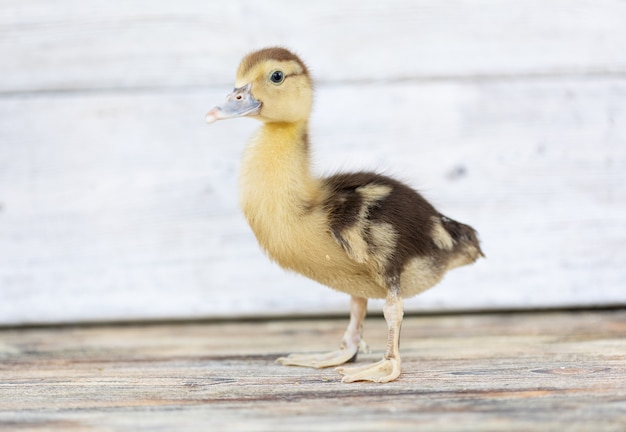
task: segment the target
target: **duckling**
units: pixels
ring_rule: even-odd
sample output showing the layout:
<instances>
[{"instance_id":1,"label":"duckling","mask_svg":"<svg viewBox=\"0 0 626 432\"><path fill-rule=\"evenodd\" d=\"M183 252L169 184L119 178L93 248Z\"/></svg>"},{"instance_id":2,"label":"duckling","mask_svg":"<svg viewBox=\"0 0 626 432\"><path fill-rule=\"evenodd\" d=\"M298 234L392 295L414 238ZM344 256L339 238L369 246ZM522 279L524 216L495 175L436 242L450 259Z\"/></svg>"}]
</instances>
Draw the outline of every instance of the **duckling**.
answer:
<instances>
[{"instance_id":1,"label":"duckling","mask_svg":"<svg viewBox=\"0 0 626 432\"><path fill-rule=\"evenodd\" d=\"M324 368L355 361L358 352L368 350L361 333L369 298L385 298L383 313L388 327L387 345L382 361L362 366L337 368L344 382L367 381L384 383L395 380L401 374L401 359L399 349L400 329L403 317L403 299L413 296L435 285L449 269L475 262L482 254L475 229L441 214L420 194L400 181L374 172L342 173L320 178L312 173L308 127L313 97L312 79L305 63L291 51L277 46L256 51L244 57L237 69L235 87L223 103L210 110L205 117L207 122L246 116L260 120L263 124L245 149L240 174L240 201L243 212L260 245L270 258L284 268L301 274L327 286L350 295L350 319L339 350L320 354L291 354L276 361L284 365Z\"/></svg>"}]
</instances>

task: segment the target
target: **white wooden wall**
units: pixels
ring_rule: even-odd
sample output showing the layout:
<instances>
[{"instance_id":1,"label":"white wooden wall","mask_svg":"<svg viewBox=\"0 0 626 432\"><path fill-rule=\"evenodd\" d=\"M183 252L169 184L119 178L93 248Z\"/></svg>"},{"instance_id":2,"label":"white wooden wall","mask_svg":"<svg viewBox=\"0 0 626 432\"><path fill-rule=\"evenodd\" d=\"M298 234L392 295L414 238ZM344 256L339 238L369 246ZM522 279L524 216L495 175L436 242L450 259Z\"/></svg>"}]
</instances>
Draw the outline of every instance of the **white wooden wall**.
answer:
<instances>
[{"instance_id":1,"label":"white wooden wall","mask_svg":"<svg viewBox=\"0 0 626 432\"><path fill-rule=\"evenodd\" d=\"M232 88L234 72L242 55L253 49L277 43L295 49L309 64L318 84L312 134L318 172L360 168L384 169L418 188L446 214L478 228L488 259L451 273L438 287L406 303L410 310L449 310L614 305L626 305L626 3L618 0L382 1L193 0L159 1L0 0L0 324L51 322L332 313L347 311L347 297L279 269L261 254L237 207L238 160L245 142L257 124L247 119L204 125L203 115Z\"/></svg>"}]
</instances>

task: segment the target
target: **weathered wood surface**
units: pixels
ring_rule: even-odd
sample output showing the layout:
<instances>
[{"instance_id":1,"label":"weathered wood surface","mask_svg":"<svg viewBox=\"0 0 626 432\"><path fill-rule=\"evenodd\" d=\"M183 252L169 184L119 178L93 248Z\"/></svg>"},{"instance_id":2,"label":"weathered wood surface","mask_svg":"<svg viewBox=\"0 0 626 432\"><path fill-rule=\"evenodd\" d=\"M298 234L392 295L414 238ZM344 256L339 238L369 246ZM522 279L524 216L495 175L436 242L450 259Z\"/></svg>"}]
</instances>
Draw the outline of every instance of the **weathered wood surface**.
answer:
<instances>
[{"instance_id":1,"label":"weathered wood surface","mask_svg":"<svg viewBox=\"0 0 626 432\"><path fill-rule=\"evenodd\" d=\"M263 321L243 323L169 324L138 326L42 328L0 331L0 429L66 431L84 430L187 431L199 430L275 431L318 430L322 431L439 430L565 430L622 431L626 426L626 310L598 312L504 314L408 317L404 322L402 339L403 373L398 381L386 385L364 384L341 384L337 371L285 367L274 364L275 357L294 350L326 350L336 346L346 324L344 320ZM370 318L365 325L365 337L374 352L360 357L359 362L377 360L382 354L386 330L382 318Z\"/></svg>"},{"instance_id":2,"label":"weathered wood surface","mask_svg":"<svg viewBox=\"0 0 626 432\"><path fill-rule=\"evenodd\" d=\"M305 4L280 0L258 2L246 0L222 1L183 0L177 2L140 0L85 3L78 0L62 0L51 3L44 0L4 0L0 16L2 72L0 92L32 91L232 85L232 66L249 50L270 44L290 45L307 57L316 75L324 83L381 80L484 77L535 75L625 74L626 56L624 52L626 5L620 0L578 1L556 0L440 2L436 0L350 1L322 0Z\"/></svg>"},{"instance_id":3,"label":"weathered wood surface","mask_svg":"<svg viewBox=\"0 0 626 432\"><path fill-rule=\"evenodd\" d=\"M200 114L221 95L213 90L192 93L87 95L67 97L45 96L0 100L0 143L0 166L0 323L111 319L342 312L348 309L346 296L284 272L265 259L239 212L237 200L238 157L255 124L244 120L207 127ZM487 258L474 266L453 271L440 286L406 304L409 309L464 309L626 304L626 131L626 80L576 79L562 82L400 84L359 87L328 87L319 90L312 133L318 170L384 166L423 191L446 214L474 225L480 232ZM328 114L339 99L346 110L360 115L342 121ZM382 110L366 110L369 98Z\"/></svg>"},{"instance_id":4,"label":"weathered wood surface","mask_svg":"<svg viewBox=\"0 0 626 432\"><path fill-rule=\"evenodd\" d=\"M293 2L119 1L99 2L19 0L2 2L0 26L0 324L169 318L312 314L346 311L346 297L275 268L261 255L237 208L238 157L255 124L241 120L207 127L202 115L230 89L240 55L258 46L279 43L295 48L309 63L318 83L312 134L320 173L346 167L384 169L420 189L445 213L478 228L488 259L471 268L456 270L440 287L406 304L409 309L448 310L626 304L626 49L626 3L617 1L439 2L435 0L375 2Z\"/></svg>"}]
</instances>

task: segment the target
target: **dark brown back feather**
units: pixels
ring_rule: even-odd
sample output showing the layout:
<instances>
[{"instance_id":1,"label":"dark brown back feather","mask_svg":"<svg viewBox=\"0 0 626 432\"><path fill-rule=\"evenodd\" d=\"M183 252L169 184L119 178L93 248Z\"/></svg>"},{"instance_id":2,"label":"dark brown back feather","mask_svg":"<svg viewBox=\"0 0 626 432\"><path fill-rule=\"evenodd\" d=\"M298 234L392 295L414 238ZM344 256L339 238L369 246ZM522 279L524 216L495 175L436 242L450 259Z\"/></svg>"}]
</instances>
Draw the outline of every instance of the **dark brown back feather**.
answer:
<instances>
[{"instance_id":1,"label":"dark brown back feather","mask_svg":"<svg viewBox=\"0 0 626 432\"><path fill-rule=\"evenodd\" d=\"M479 255L483 256L475 230L469 226L455 221L442 215L418 192L401 182L386 176L370 172L357 172L333 175L323 180L330 196L324 204L329 217L331 232L344 248L349 246L342 243L341 233L359 221L359 214L364 203L361 195L357 192L358 188L369 185L382 185L390 187L391 191L385 198L375 202L368 208L367 217L369 223L389 223L397 233L395 249L387 264L387 277L392 278L399 276L407 261L412 258L426 256L433 258L433 264L445 268L449 259L454 255L460 254L467 257L467 262L473 262ZM455 242L454 250L444 250L436 244L432 236L434 224L439 221ZM366 237L366 242L370 243Z\"/></svg>"},{"instance_id":2,"label":"dark brown back feather","mask_svg":"<svg viewBox=\"0 0 626 432\"><path fill-rule=\"evenodd\" d=\"M467 243L477 247L480 252L480 255L484 257L484 255L480 249L480 244L475 230L471 226L458 222L447 217L442 215L440 215L443 226L456 242L463 243Z\"/></svg>"},{"instance_id":3,"label":"dark brown back feather","mask_svg":"<svg viewBox=\"0 0 626 432\"><path fill-rule=\"evenodd\" d=\"M417 192L408 186L396 180L380 174L368 172L338 174L325 179L326 186L331 190L330 197L325 205L330 218L331 230L336 237L343 231L356 222L363 203L360 194L356 192L357 188L369 185L383 185L391 188L389 195L369 208L368 218L371 223L387 223L393 226L398 235L395 250L390 260L388 271L398 275L407 260L415 256L434 255L440 253L430 236L433 224L432 217L439 214L434 207Z\"/></svg>"}]
</instances>

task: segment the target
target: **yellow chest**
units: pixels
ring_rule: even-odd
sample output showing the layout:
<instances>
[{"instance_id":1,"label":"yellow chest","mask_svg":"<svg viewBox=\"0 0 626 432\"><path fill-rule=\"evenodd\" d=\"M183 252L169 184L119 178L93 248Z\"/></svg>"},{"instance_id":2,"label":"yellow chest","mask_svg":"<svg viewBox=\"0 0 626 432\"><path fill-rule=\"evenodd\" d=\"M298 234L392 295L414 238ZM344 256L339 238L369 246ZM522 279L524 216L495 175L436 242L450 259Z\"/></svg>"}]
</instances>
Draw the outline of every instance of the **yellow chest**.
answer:
<instances>
[{"instance_id":1,"label":"yellow chest","mask_svg":"<svg viewBox=\"0 0 626 432\"><path fill-rule=\"evenodd\" d=\"M302 132L292 128L265 125L253 139L244 154L240 178L240 198L242 210L260 245L273 260L283 267L295 271L338 290L365 295L372 297L384 296L384 291L372 284L369 270L351 260L330 234L327 217L322 206L324 195L320 180L310 174L309 159L305 142L298 138Z\"/></svg>"},{"instance_id":2,"label":"yellow chest","mask_svg":"<svg viewBox=\"0 0 626 432\"><path fill-rule=\"evenodd\" d=\"M253 139L245 152L241 169L240 184L240 199L243 212L260 244L268 254L282 265L293 269L293 261L305 255L310 255L311 247L331 242L325 225L325 218L319 207L321 190L319 180L310 175L306 142L299 138L303 133L293 126L265 125Z\"/></svg>"}]
</instances>

